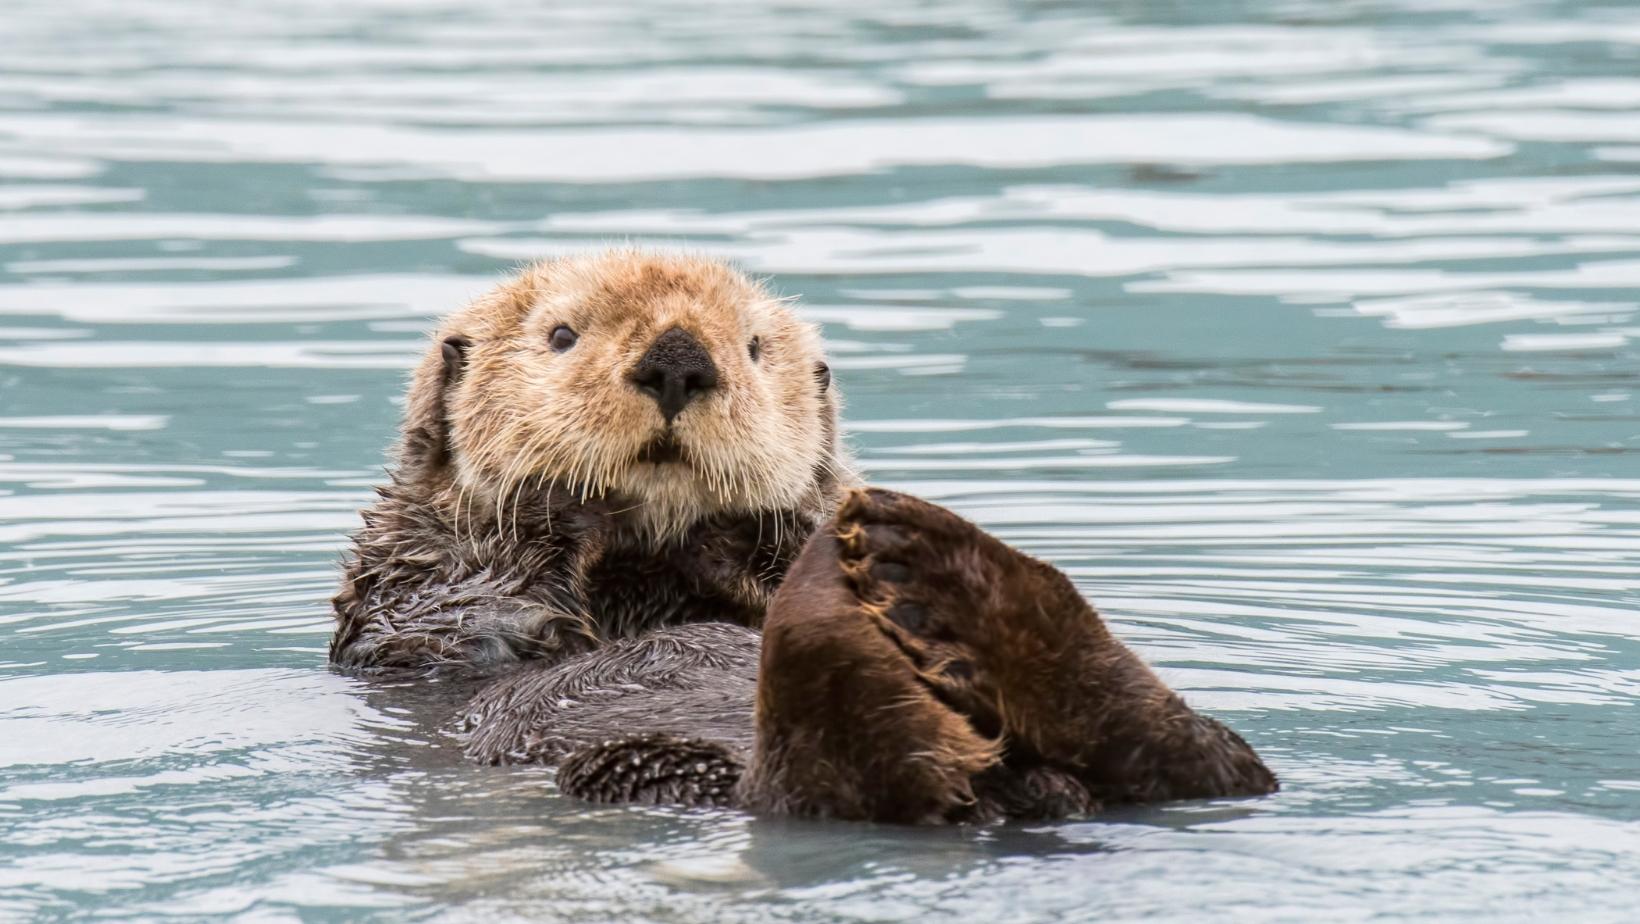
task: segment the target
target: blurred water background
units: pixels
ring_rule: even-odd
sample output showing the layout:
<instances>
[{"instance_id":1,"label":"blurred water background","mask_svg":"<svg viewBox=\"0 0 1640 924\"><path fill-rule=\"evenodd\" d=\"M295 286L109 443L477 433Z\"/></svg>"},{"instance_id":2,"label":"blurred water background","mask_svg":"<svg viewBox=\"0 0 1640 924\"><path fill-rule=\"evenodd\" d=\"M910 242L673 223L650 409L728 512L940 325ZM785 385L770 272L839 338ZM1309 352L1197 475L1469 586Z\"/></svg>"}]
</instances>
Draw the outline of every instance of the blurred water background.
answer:
<instances>
[{"instance_id":1,"label":"blurred water background","mask_svg":"<svg viewBox=\"0 0 1640 924\"><path fill-rule=\"evenodd\" d=\"M1239 2L666 3L526 4L463 0L8 0L0 14L0 918L701 921L1631 920L1640 878L1640 399L1640 6L1565 0L1250 0ZM1277 798L1116 813L1092 822L943 831L757 821L735 814L589 808L553 796L548 773L465 767L434 732L411 691L375 690L324 668L335 563L393 434L404 371L430 322L524 259L629 240L701 248L773 277L826 332L862 466L874 480L936 498L1065 569L1170 681L1253 740L1286 781Z\"/></svg>"}]
</instances>

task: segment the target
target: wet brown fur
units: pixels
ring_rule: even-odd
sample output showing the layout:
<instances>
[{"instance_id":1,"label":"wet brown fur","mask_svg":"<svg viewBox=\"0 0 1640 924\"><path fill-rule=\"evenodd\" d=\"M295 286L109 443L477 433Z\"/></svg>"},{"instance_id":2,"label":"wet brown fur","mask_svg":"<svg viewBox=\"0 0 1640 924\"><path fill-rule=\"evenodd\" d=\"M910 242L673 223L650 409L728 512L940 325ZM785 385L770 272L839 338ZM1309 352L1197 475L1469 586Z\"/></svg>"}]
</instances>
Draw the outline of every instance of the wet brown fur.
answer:
<instances>
[{"instance_id":1,"label":"wet brown fur","mask_svg":"<svg viewBox=\"0 0 1640 924\"><path fill-rule=\"evenodd\" d=\"M836 437L836 402L814 332L759 287L716 262L624 252L538 264L446 321L413 378L396 469L366 517L337 598L332 661L352 670L451 668L501 674L466 705L457 723L470 758L486 763L557 763L561 790L592 801L734 806L757 812L922 823L1088 814L1105 804L1274 792L1276 780L1238 735L1193 711L1115 638L1061 572L1010 548L945 509L893 492L854 488ZM642 460L666 423L623 377L652 339L678 326L706 344L727 385L679 415L672 430L682 461L665 466ZM582 338L563 354L545 346L555 325L573 325ZM744 346L755 335L765 348L755 362Z\"/></svg>"}]
</instances>

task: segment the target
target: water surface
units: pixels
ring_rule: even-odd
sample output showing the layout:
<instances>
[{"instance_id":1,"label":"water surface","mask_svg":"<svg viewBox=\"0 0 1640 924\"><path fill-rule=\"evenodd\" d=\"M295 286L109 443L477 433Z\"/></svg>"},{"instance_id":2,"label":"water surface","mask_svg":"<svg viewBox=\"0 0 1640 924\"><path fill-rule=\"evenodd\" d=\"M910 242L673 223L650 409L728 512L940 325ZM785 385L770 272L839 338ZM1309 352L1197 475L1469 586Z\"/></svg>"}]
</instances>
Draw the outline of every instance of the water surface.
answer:
<instances>
[{"instance_id":1,"label":"water surface","mask_svg":"<svg viewBox=\"0 0 1640 924\"><path fill-rule=\"evenodd\" d=\"M1627 3L1568 2L871 3L521 5L421 0L245 4L12 0L0 27L0 917L652 921L1627 920L1640 882L1640 751L1632 709L1640 688L1640 13ZM435 733L438 691L371 688L324 669L335 562L381 469L405 372L431 322L522 260L630 240L702 249L771 276L825 332L861 464L874 480L940 500L1065 569L1172 683L1253 741L1286 781L1276 798L1124 811L1091 822L946 831L759 821L734 814L591 808L557 799L547 773L466 767Z\"/></svg>"}]
</instances>

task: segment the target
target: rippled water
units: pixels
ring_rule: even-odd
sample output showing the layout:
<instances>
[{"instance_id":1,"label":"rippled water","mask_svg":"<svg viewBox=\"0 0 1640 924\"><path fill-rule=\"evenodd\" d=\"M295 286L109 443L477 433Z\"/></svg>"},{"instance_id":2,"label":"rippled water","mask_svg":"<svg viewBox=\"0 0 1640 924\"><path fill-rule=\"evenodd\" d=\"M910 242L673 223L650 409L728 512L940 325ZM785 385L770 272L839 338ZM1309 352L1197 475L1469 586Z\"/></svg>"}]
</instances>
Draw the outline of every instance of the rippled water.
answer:
<instances>
[{"instance_id":1,"label":"rippled water","mask_svg":"<svg viewBox=\"0 0 1640 924\"><path fill-rule=\"evenodd\" d=\"M1366 918L1628 920L1640 881L1640 623L1640 10L1629 3L1419 0L1393 2L788 4L597 3L574 9L446 0L252 3L9 0L0 29L0 917L183 916L711 921L1344 920ZM733 814L590 808L556 799L545 773L465 767L433 734L439 691L372 689L324 669L334 563L379 470L420 331L521 259L630 239L699 247L773 276L825 328L863 466L875 480L935 497L1065 568L1174 684L1252 739L1287 782L1277 798L1123 812L1093 822L949 831L755 821Z\"/></svg>"}]
</instances>

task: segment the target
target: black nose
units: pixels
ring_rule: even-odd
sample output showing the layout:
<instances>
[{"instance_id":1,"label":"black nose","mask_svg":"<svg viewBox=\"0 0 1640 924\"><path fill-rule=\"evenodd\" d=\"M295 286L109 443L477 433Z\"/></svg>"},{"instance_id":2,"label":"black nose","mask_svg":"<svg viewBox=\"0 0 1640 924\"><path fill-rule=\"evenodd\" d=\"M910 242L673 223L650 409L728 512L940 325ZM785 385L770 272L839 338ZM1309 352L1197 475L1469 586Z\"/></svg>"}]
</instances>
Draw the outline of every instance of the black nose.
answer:
<instances>
[{"instance_id":1,"label":"black nose","mask_svg":"<svg viewBox=\"0 0 1640 924\"><path fill-rule=\"evenodd\" d=\"M716 387L718 383L717 369L705 347L690 334L679 328L672 328L658 337L639 361L628 378L637 388L655 399L668 424L692 401Z\"/></svg>"}]
</instances>

